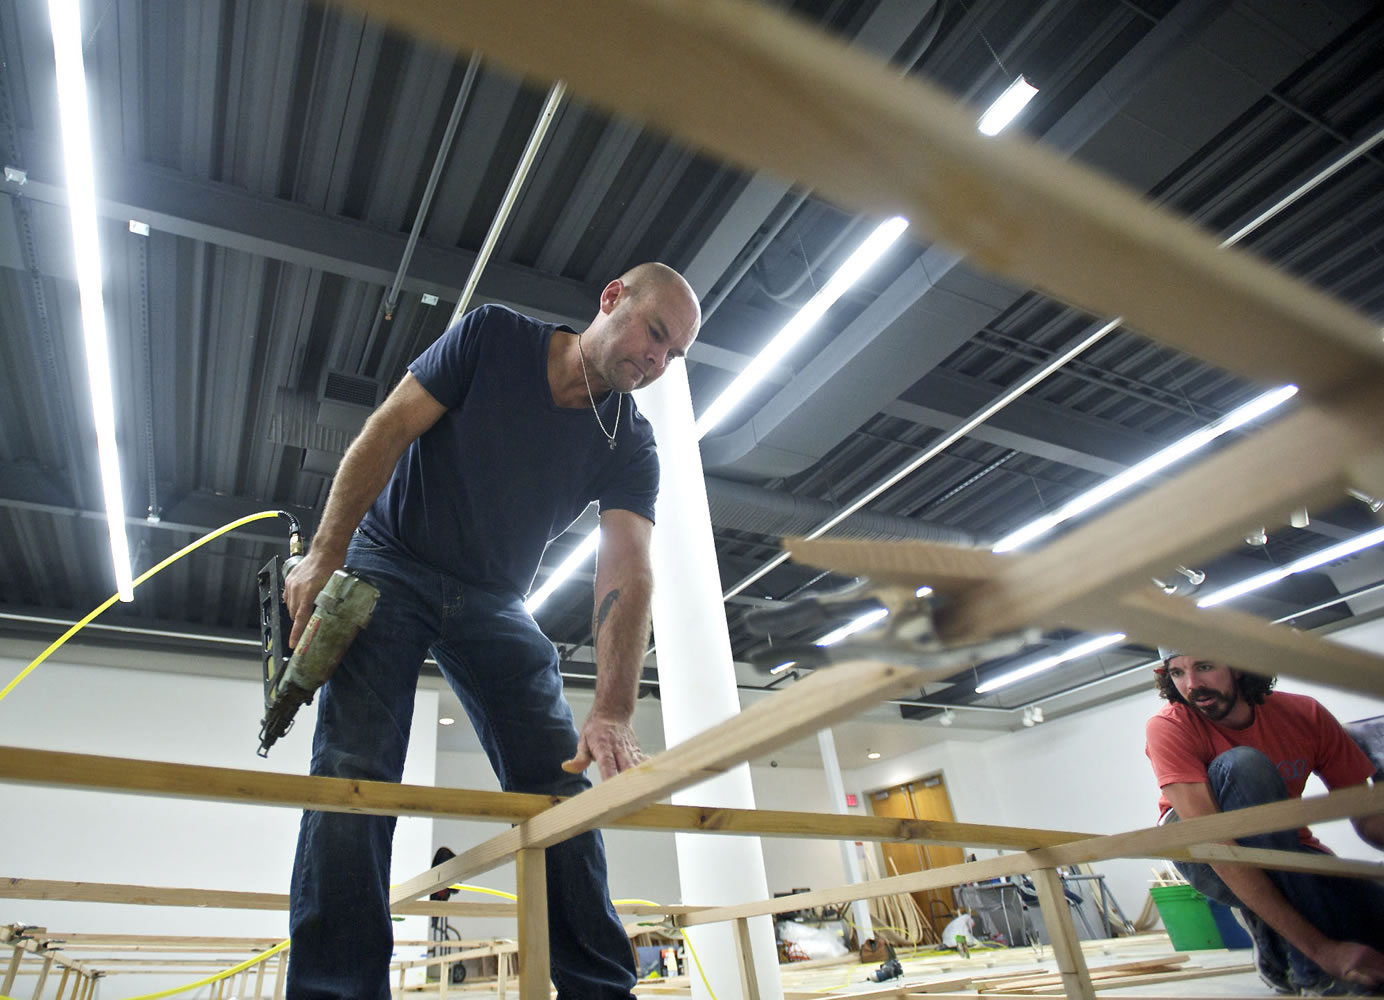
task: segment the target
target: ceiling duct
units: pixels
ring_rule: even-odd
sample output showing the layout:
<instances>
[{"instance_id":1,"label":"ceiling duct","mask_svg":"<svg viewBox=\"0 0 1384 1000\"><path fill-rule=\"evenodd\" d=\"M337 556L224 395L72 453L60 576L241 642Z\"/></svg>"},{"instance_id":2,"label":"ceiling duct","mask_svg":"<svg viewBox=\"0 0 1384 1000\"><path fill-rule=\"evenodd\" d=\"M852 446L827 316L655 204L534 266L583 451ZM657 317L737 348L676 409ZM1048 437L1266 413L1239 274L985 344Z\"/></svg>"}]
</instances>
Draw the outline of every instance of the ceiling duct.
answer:
<instances>
[{"instance_id":1,"label":"ceiling duct","mask_svg":"<svg viewBox=\"0 0 1384 1000\"><path fill-rule=\"evenodd\" d=\"M339 371L326 371L315 396L286 387L279 388L267 435L270 441L281 445L303 449L301 471L329 478L334 476L342 456L378 404L381 386L377 379Z\"/></svg>"},{"instance_id":2,"label":"ceiling duct","mask_svg":"<svg viewBox=\"0 0 1384 1000\"><path fill-rule=\"evenodd\" d=\"M754 532L771 536L806 534L836 514L841 507L830 502L773 491L709 475L706 482L711 521L717 527ZM832 529L833 535L852 538L921 540L970 547L978 544L976 538L969 533L915 519L861 510Z\"/></svg>"}]
</instances>

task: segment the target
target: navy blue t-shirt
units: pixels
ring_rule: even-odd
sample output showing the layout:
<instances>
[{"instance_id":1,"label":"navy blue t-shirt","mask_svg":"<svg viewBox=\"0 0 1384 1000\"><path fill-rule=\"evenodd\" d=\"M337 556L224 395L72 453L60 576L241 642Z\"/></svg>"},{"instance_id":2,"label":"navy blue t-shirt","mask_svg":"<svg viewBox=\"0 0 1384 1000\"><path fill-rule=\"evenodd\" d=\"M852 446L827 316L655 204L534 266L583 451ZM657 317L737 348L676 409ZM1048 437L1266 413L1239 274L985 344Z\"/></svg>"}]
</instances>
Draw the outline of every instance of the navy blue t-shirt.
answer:
<instances>
[{"instance_id":1,"label":"navy blue t-shirt","mask_svg":"<svg viewBox=\"0 0 1384 1000\"><path fill-rule=\"evenodd\" d=\"M408 366L411 373L448 411L405 451L386 486L361 523L367 534L398 547L418 560L476 585L522 594L530 588L547 542L561 534L594 499L602 509L628 509L652 521L658 486L658 465L652 430L629 396L624 397L613 451L589 406L566 408L554 403L547 376L548 348L556 325L541 322L497 305L485 305L464 316ZM598 405L606 428L613 427L619 398L613 391Z\"/></svg>"}]
</instances>

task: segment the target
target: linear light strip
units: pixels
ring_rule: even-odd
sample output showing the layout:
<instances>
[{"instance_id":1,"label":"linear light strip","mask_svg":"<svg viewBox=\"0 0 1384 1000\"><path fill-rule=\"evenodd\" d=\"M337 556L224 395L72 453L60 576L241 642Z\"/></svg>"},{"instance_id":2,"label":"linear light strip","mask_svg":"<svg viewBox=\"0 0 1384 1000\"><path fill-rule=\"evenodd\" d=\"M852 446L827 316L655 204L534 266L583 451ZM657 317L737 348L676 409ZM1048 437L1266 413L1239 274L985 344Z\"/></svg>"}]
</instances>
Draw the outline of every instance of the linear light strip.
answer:
<instances>
[{"instance_id":1,"label":"linear light strip","mask_svg":"<svg viewBox=\"0 0 1384 1000\"><path fill-rule=\"evenodd\" d=\"M1037 89L1020 74L990 106L979 120L977 128L980 132L988 136L994 136L1010 124L1019 113L1024 109L1037 93Z\"/></svg>"},{"instance_id":2,"label":"linear light strip","mask_svg":"<svg viewBox=\"0 0 1384 1000\"><path fill-rule=\"evenodd\" d=\"M1312 569L1346 557L1367 548L1384 543L1384 526L1310 554L1285 565L1253 576L1204 596L1197 601L1197 606L1203 608L1213 607L1275 583L1289 576Z\"/></svg>"},{"instance_id":3,"label":"linear light strip","mask_svg":"<svg viewBox=\"0 0 1384 1000\"><path fill-rule=\"evenodd\" d=\"M1102 504L1185 457L1203 448L1216 439L1274 409L1297 393L1297 386L1287 385L1267 392L1246 403L1210 424L1190 434L1088 491L1077 496L1053 512L1038 518L1001 539L991 550L996 553L1011 551L1047 533L1060 524Z\"/></svg>"},{"instance_id":4,"label":"linear light strip","mask_svg":"<svg viewBox=\"0 0 1384 1000\"><path fill-rule=\"evenodd\" d=\"M827 282L780 330L764 348L711 404L696 422L697 439L704 437L734 409L817 323L840 297L864 275L897 240L908 227L908 221L900 217L893 217L879 224L836 271Z\"/></svg>"},{"instance_id":5,"label":"linear light strip","mask_svg":"<svg viewBox=\"0 0 1384 1000\"><path fill-rule=\"evenodd\" d=\"M1067 662L1083 657L1123 642L1126 638L1125 633L1113 633L1091 639L1072 646L1058 653L1047 656L987 681L976 687L975 694L982 694L1004 687L1035 675Z\"/></svg>"},{"instance_id":6,"label":"linear light strip","mask_svg":"<svg viewBox=\"0 0 1384 1000\"><path fill-rule=\"evenodd\" d=\"M102 269L96 227L94 171L90 139L86 81L82 55L80 18L77 0L50 0L49 6L69 202L88 376L98 448L98 455L117 590L121 601L133 601L133 585L125 522L107 332L101 283Z\"/></svg>"}]
</instances>

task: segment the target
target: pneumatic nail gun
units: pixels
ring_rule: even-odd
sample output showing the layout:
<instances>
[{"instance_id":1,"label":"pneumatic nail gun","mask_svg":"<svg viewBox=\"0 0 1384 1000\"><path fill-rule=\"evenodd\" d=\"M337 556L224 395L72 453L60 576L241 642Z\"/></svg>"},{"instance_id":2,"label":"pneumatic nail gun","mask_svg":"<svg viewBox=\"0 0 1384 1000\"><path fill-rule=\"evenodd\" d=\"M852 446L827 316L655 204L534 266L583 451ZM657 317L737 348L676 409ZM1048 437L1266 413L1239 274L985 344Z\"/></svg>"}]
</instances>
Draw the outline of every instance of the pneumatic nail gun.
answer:
<instances>
[{"instance_id":1,"label":"pneumatic nail gun","mask_svg":"<svg viewBox=\"0 0 1384 1000\"><path fill-rule=\"evenodd\" d=\"M282 597L283 580L304 556L298 522L289 515L290 523L289 557L281 565L276 555L258 573L262 643L262 671L266 710L261 726L259 756L267 756L270 747L291 728L298 708L311 702L316 691L330 678L358 632L369 624L379 593L375 587L347 569L336 570L316 597L314 611L291 655L286 644L292 624Z\"/></svg>"}]
</instances>

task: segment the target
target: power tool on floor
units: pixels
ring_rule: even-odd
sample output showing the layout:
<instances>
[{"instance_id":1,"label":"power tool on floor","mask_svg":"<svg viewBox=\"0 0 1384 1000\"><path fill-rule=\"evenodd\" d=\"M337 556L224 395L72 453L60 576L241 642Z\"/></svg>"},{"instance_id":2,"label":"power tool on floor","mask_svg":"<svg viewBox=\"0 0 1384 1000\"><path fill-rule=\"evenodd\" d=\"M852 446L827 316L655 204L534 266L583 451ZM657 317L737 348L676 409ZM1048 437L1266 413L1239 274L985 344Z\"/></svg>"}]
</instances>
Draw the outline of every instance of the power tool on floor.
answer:
<instances>
[{"instance_id":1,"label":"power tool on floor","mask_svg":"<svg viewBox=\"0 0 1384 1000\"><path fill-rule=\"evenodd\" d=\"M291 634L292 621L282 597L283 579L303 559L303 544L298 521L284 511L290 522L289 555L281 564L276 555L258 572L262 636L262 671L265 699L265 715L262 721L258 754L265 758L273 744L290 730L298 708L311 702L316 691L330 678L358 632L369 624L379 595L378 589L346 568L336 570L316 597L314 611L290 656L286 640Z\"/></svg>"}]
</instances>

